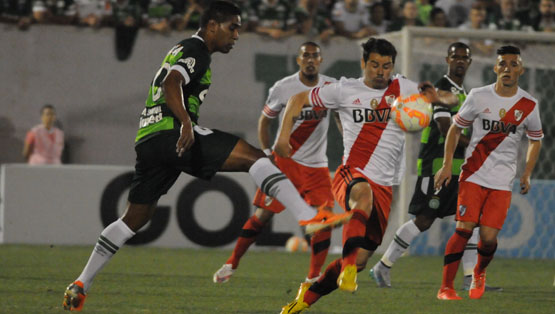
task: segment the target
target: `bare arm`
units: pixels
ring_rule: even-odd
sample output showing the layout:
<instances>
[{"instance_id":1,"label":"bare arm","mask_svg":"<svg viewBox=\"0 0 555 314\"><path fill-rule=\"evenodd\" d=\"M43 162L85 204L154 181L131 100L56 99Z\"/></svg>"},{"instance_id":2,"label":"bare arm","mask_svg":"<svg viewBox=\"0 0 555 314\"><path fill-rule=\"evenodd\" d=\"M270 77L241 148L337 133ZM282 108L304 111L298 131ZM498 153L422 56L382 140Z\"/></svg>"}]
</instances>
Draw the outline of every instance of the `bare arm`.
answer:
<instances>
[{"instance_id":1,"label":"bare arm","mask_svg":"<svg viewBox=\"0 0 555 314\"><path fill-rule=\"evenodd\" d=\"M25 161L27 162L29 159L33 146L34 145L26 140L24 143L24 145L22 153L23 156Z\"/></svg>"},{"instance_id":2,"label":"bare arm","mask_svg":"<svg viewBox=\"0 0 555 314\"><path fill-rule=\"evenodd\" d=\"M419 89L424 96L433 104L449 108L455 107L458 103L458 97L454 94L450 92L441 90L436 91L436 90L430 82L426 81L419 84Z\"/></svg>"},{"instance_id":3,"label":"bare arm","mask_svg":"<svg viewBox=\"0 0 555 314\"><path fill-rule=\"evenodd\" d=\"M271 146L270 141L271 143L270 134L270 126L273 120L269 118L263 114L261 114L259 119L258 122L258 137L260 145L260 147L268 156L268 149L271 153Z\"/></svg>"},{"instance_id":4,"label":"bare arm","mask_svg":"<svg viewBox=\"0 0 555 314\"><path fill-rule=\"evenodd\" d=\"M540 140L530 140L529 138L529 143L527 151L526 160L526 164L524 172L521 177L520 182L521 190L520 194L525 194L529 191L530 185L530 177L539 156L540 150L542 145Z\"/></svg>"},{"instance_id":5,"label":"bare arm","mask_svg":"<svg viewBox=\"0 0 555 314\"><path fill-rule=\"evenodd\" d=\"M182 91L181 87L184 81L183 77L177 70L172 70L165 79L162 85L162 87L165 97L167 106L181 123L180 136L176 145L176 151L180 157L191 147L194 142L194 134L191 121L189 115L185 109L183 101Z\"/></svg>"},{"instance_id":6,"label":"bare arm","mask_svg":"<svg viewBox=\"0 0 555 314\"><path fill-rule=\"evenodd\" d=\"M435 121L438 127L440 132L443 137L446 137L450 127L451 123L451 119L446 117L440 117L435 119ZM461 133L458 143L458 146L463 147L467 147L470 141L469 137Z\"/></svg>"},{"instance_id":7,"label":"bare arm","mask_svg":"<svg viewBox=\"0 0 555 314\"><path fill-rule=\"evenodd\" d=\"M450 182L452 174L452 165L454 152L459 140L463 128L459 128L456 124L452 124L449 129L446 139L444 151L444 156L443 165L441 169L436 173L434 180L434 186L436 190L440 190L443 184L448 185Z\"/></svg>"},{"instance_id":8,"label":"bare arm","mask_svg":"<svg viewBox=\"0 0 555 314\"><path fill-rule=\"evenodd\" d=\"M287 104L281 124L280 132L278 135L278 139L276 144L275 151L279 156L286 158L290 156L291 152L291 147L289 141L295 117L298 117L303 107L309 103L308 95L310 91L305 91L291 97Z\"/></svg>"}]
</instances>

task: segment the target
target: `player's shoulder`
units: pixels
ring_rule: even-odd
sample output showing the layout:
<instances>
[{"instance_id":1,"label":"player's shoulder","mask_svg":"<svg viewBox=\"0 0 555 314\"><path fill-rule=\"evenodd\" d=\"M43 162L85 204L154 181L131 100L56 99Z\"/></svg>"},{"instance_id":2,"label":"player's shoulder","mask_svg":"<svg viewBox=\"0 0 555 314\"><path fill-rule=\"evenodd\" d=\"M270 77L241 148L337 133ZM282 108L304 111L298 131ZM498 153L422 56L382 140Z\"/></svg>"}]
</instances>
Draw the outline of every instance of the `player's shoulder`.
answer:
<instances>
[{"instance_id":1,"label":"player's shoulder","mask_svg":"<svg viewBox=\"0 0 555 314\"><path fill-rule=\"evenodd\" d=\"M480 87L472 88L467 98L476 97L489 97L493 95L494 93L494 84L491 84Z\"/></svg>"},{"instance_id":2,"label":"player's shoulder","mask_svg":"<svg viewBox=\"0 0 555 314\"><path fill-rule=\"evenodd\" d=\"M342 76L339 80L334 83L336 83L343 86L347 86L360 85L361 82L360 79L356 78L349 78Z\"/></svg>"},{"instance_id":3,"label":"player's shoulder","mask_svg":"<svg viewBox=\"0 0 555 314\"><path fill-rule=\"evenodd\" d=\"M338 81L336 78L328 76L323 74L319 74L319 83L323 85L334 83Z\"/></svg>"},{"instance_id":4,"label":"player's shoulder","mask_svg":"<svg viewBox=\"0 0 555 314\"><path fill-rule=\"evenodd\" d=\"M449 80L445 77L442 77L434 83L434 85L437 89L442 90L446 90L450 91L451 87L453 86Z\"/></svg>"},{"instance_id":5,"label":"player's shoulder","mask_svg":"<svg viewBox=\"0 0 555 314\"><path fill-rule=\"evenodd\" d=\"M538 104L538 100L530 94L530 93L519 87L517 92L520 96L528 99L532 101L536 104Z\"/></svg>"},{"instance_id":6,"label":"player's shoulder","mask_svg":"<svg viewBox=\"0 0 555 314\"><path fill-rule=\"evenodd\" d=\"M275 82L270 89L270 93L274 93L282 91L286 91L295 85L300 84L300 81L298 77L298 72L294 73L294 74L284 77L281 79Z\"/></svg>"}]
</instances>

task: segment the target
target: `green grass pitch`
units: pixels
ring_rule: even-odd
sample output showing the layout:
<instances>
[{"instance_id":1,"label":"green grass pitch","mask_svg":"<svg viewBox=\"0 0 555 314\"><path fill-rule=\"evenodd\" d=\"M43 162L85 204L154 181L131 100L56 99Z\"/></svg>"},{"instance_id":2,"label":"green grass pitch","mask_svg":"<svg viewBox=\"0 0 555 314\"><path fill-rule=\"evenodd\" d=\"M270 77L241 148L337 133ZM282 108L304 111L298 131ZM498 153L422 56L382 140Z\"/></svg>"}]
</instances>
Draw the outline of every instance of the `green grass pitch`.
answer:
<instances>
[{"instance_id":1,"label":"green grass pitch","mask_svg":"<svg viewBox=\"0 0 555 314\"><path fill-rule=\"evenodd\" d=\"M230 252L221 250L165 249L127 246L122 248L96 279L85 304L84 313L279 313L281 307L293 299L300 282L306 275L309 253L290 253L274 251L250 251L243 259L239 269L228 283L216 285L212 281L212 275L227 258ZM310 313L555 313L555 260L494 259L488 270L488 284L503 286L504 292L487 292L481 300L470 300L462 291L463 301L440 301L434 298L441 282L442 257L405 257L400 259L392 272L393 289L378 289L369 277L368 270L380 257L374 256L364 271L359 274L358 291L352 295L338 290L321 299L310 308ZM14 245L0 245L0 313L62 313L61 303L65 286L77 277L88 258L92 247L61 247ZM460 272L455 283L460 288ZM338 256L329 256L326 263Z\"/></svg>"}]
</instances>

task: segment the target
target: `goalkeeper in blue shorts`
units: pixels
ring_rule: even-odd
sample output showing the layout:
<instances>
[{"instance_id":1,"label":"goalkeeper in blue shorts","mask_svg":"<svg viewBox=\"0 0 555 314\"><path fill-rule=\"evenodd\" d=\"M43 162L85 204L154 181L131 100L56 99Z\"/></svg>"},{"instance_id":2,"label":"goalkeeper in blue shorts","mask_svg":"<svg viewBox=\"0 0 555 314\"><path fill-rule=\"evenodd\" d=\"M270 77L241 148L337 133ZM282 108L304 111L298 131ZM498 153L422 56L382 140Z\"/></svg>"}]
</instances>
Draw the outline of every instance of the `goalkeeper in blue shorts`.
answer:
<instances>
[{"instance_id":1,"label":"goalkeeper in blue shorts","mask_svg":"<svg viewBox=\"0 0 555 314\"><path fill-rule=\"evenodd\" d=\"M470 48L465 43L457 42L448 46L446 61L448 68L448 73L435 83L438 94L446 95L451 94L453 100L452 104L433 103L433 118L435 122L422 131L420 150L417 163L418 177L412 199L409 206L409 213L415 216L399 228L381 260L370 270L370 274L379 287L391 287L390 271L397 259L407 250L414 238L422 232L428 230L436 218L441 218L456 214L458 187L458 178L464 158L465 149L469 142L469 137L466 133L461 136L454 155L451 184L438 191L434 191L434 174L443 166L444 143L446 135L451 123L451 117L457 113L466 98L466 92L463 86L463 82L467 71L472 61ZM473 270L477 260L478 231L475 229L465 249L462 260L464 274L463 289L468 290L471 284ZM486 286L486 290L500 291L502 288Z\"/></svg>"}]
</instances>

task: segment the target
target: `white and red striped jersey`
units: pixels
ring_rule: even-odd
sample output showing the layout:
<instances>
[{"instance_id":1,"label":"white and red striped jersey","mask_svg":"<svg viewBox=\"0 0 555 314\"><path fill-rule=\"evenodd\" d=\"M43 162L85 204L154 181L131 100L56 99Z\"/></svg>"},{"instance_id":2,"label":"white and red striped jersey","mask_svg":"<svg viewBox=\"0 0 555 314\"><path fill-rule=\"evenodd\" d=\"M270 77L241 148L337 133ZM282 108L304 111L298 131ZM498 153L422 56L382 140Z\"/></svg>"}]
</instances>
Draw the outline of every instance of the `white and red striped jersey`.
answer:
<instances>
[{"instance_id":1,"label":"white and red striped jersey","mask_svg":"<svg viewBox=\"0 0 555 314\"><path fill-rule=\"evenodd\" d=\"M293 125L290 141L292 148L292 153L291 158L300 164L310 167L328 167L328 161L326 153L327 147L327 135L329 123L329 114L328 110L316 110L310 107L304 107L300 115ZM268 97L262 113L269 118L274 118L280 115L280 113L285 108L289 98L301 92L309 90L311 88L302 83L299 76L299 71L278 81L270 88ZM338 81L334 78L319 74L317 87Z\"/></svg>"},{"instance_id":2,"label":"white and red striped jersey","mask_svg":"<svg viewBox=\"0 0 555 314\"><path fill-rule=\"evenodd\" d=\"M469 181L488 188L502 190L512 190L513 181L516 175L518 147L525 132L528 138L534 140L539 140L543 139L543 134L537 100L520 88L513 97L501 97L495 91L495 83L480 88L476 88L471 91L458 114L454 117L454 123L461 128L466 128L472 125L472 134L470 143L466 150L465 159L459 181Z\"/></svg>"},{"instance_id":3,"label":"white and red striped jersey","mask_svg":"<svg viewBox=\"0 0 555 314\"><path fill-rule=\"evenodd\" d=\"M418 93L417 83L411 81L397 74L386 89L379 90L373 89L364 84L364 78L354 79L341 78L339 82L312 89L309 95L310 103L316 108L338 109L343 128L343 140L344 146L343 165L351 167L361 172L372 181L385 186L397 185L401 181L405 167L404 152L405 134L396 123L389 119L391 106L396 98L400 95L408 95Z\"/></svg>"}]
</instances>

